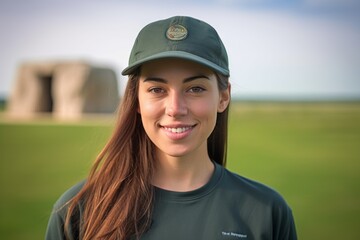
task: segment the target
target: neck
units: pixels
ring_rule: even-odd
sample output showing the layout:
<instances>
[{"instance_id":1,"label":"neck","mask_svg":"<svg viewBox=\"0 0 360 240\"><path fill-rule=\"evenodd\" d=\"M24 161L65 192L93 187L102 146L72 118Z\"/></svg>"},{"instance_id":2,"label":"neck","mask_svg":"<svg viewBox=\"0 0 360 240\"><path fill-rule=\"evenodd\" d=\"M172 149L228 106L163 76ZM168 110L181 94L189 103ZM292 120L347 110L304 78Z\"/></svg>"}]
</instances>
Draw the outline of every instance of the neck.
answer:
<instances>
[{"instance_id":1,"label":"neck","mask_svg":"<svg viewBox=\"0 0 360 240\"><path fill-rule=\"evenodd\" d=\"M159 153L158 160L156 166L155 173L153 179L153 185L166 190L175 191L181 192L194 190L199 188L206 184L212 176L214 169L214 165L206 154L206 157L198 158L196 156L188 157L180 157L162 156Z\"/></svg>"}]
</instances>

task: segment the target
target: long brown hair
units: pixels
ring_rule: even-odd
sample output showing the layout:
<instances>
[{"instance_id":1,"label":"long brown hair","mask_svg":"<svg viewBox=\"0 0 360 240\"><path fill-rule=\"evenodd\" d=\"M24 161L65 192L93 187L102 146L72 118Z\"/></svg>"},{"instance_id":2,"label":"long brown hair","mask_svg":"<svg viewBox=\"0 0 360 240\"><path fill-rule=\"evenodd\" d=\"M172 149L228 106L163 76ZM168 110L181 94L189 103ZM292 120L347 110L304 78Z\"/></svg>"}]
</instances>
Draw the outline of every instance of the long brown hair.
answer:
<instances>
[{"instance_id":1,"label":"long brown hair","mask_svg":"<svg viewBox=\"0 0 360 240\"><path fill-rule=\"evenodd\" d=\"M151 182L154 170L155 156L154 152L155 148L145 132L138 111L138 86L140 69L130 76L119 109L116 127L110 139L95 161L88 178L83 188L69 203L64 229L67 237L76 232L80 239L118 239L123 240L131 238L138 238L150 227L154 194ZM209 157L224 167L226 160L228 108L224 112L218 113L216 125L208 140L208 151ZM219 90L225 90L228 85L228 78L217 74ZM82 216L78 217L81 210Z\"/></svg>"}]
</instances>

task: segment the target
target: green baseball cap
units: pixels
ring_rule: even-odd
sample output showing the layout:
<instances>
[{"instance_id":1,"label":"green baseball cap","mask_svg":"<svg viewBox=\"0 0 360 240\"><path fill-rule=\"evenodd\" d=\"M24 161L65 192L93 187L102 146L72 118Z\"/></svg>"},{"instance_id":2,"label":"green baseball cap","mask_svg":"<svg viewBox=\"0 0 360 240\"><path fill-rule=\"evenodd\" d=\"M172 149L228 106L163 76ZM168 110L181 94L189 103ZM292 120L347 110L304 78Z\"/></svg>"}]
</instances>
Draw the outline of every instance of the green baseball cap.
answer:
<instances>
[{"instance_id":1,"label":"green baseball cap","mask_svg":"<svg viewBox=\"0 0 360 240\"><path fill-rule=\"evenodd\" d=\"M176 16L170 18L154 22L147 25L140 31L136 39L129 58L129 66L122 71L122 75L127 75L131 74L142 64L149 61L165 58L178 58L190 60L206 66L226 76L229 76L228 58L226 50L218 34L214 28L208 24L200 20L191 17L183 16Z\"/></svg>"}]
</instances>

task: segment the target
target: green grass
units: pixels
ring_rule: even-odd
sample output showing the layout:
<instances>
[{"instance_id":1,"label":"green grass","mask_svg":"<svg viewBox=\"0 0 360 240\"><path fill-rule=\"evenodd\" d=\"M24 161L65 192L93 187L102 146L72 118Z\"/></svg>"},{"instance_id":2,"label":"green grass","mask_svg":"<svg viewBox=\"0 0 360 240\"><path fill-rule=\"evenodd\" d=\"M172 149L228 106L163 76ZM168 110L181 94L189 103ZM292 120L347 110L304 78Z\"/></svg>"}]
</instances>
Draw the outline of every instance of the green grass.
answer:
<instances>
[{"instance_id":1,"label":"green grass","mask_svg":"<svg viewBox=\"0 0 360 240\"><path fill-rule=\"evenodd\" d=\"M228 168L240 174L271 186L283 195L293 210L296 222L299 239L360 239L360 203L360 103L341 104L280 104L274 105L252 104L233 104L230 119ZM88 124L59 124L46 122L34 124L22 123L13 124L3 121L0 125L0 235L2 239L43 239L49 215L53 204L60 194L72 185L86 176L92 162L110 134L111 130L110 124L97 125Z\"/></svg>"},{"instance_id":2,"label":"green grass","mask_svg":"<svg viewBox=\"0 0 360 240\"><path fill-rule=\"evenodd\" d=\"M63 191L86 176L88 169L110 133L110 126L93 126L47 125L22 125L0 124L0 151L1 155L0 168L0 215L0 235L2 239L43 239L46 226L53 203Z\"/></svg>"},{"instance_id":3,"label":"green grass","mask_svg":"<svg viewBox=\"0 0 360 240\"><path fill-rule=\"evenodd\" d=\"M359 203L360 197L360 105L356 104L313 105L307 104L303 105L284 105L257 109L255 105L249 110L234 107L231 121L229 151L229 168L239 173L267 184L278 190L286 199L291 206L295 217L299 239L360 239L360 217L360 207Z\"/></svg>"}]
</instances>

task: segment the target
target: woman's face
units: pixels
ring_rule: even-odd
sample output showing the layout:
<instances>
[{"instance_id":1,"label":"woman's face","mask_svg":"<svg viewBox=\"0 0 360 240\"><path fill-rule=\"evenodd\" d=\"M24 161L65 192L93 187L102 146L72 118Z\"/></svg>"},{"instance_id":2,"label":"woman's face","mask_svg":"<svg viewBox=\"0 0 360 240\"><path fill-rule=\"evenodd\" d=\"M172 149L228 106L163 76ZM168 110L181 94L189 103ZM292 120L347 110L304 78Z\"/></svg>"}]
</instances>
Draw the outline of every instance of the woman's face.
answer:
<instances>
[{"instance_id":1,"label":"woman's face","mask_svg":"<svg viewBox=\"0 0 360 240\"><path fill-rule=\"evenodd\" d=\"M221 112L225 110L228 104L229 98L229 90L219 92L216 76L212 70L199 64L190 61L178 59L162 59L143 64L141 68L139 83L139 107L138 111L141 116L142 121L145 131L151 140L157 147L157 153L158 157L165 156L179 157L190 156L202 156L207 155L207 139L215 127L217 112Z\"/></svg>"}]
</instances>

